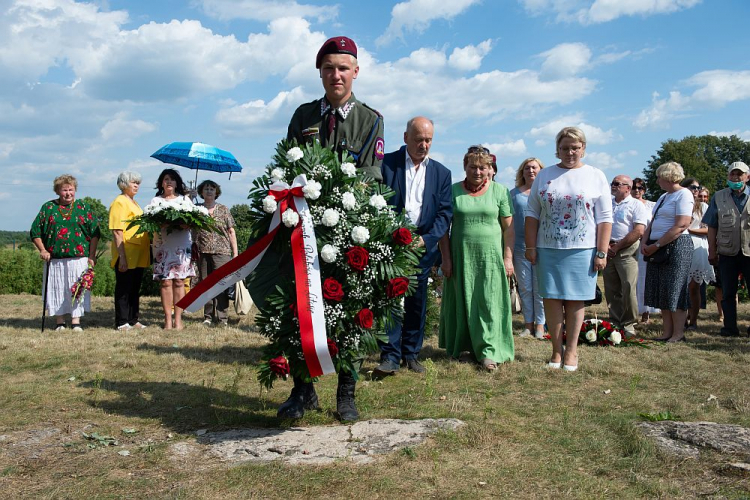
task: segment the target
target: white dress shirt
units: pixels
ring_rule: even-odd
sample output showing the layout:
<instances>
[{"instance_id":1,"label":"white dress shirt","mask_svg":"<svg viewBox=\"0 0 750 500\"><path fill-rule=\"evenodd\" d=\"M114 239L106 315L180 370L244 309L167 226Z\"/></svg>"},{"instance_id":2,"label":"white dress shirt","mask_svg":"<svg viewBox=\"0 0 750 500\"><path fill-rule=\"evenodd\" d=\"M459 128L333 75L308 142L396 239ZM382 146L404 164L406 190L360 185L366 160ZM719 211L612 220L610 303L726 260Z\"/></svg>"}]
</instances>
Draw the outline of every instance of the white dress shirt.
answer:
<instances>
[{"instance_id":1,"label":"white dress shirt","mask_svg":"<svg viewBox=\"0 0 750 500\"><path fill-rule=\"evenodd\" d=\"M428 156L420 163L415 165L406 150L405 175L405 212L414 225L418 225L421 214L421 210L423 201L425 184L425 172L428 166L429 160Z\"/></svg>"}]
</instances>

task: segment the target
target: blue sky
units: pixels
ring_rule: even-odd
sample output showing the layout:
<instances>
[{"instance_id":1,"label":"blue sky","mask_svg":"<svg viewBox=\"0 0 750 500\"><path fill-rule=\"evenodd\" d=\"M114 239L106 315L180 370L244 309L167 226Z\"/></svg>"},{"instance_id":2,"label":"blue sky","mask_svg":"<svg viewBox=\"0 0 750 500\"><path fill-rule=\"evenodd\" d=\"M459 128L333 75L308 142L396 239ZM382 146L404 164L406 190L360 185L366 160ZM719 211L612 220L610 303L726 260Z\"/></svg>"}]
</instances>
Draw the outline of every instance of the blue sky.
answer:
<instances>
[{"instance_id":1,"label":"blue sky","mask_svg":"<svg viewBox=\"0 0 750 500\"><path fill-rule=\"evenodd\" d=\"M137 200L144 206L153 196L155 179L164 166L149 155L171 141L202 141L233 152L245 169L234 176L201 173L199 179L212 178L223 185L222 201L228 205L245 202L251 182L267 164L297 105L320 97L323 92L313 61L320 44L330 36L347 35L360 46L360 75L353 85L356 96L385 115L386 151L400 148L406 120L418 114L434 119L436 127L432 156L450 168L456 181L464 179L460 161L468 145L483 143L499 156L499 181L512 187L515 169L523 159L533 155L554 164L554 135L564 125L579 125L588 135L587 162L604 170L609 179L622 172L637 177L663 141L688 135L735 134L750 141L750 2L685 0L410 0L402 2L352 2L241 0L140 1L0 0L0 167L5 181L0 186L0 212L13 215L0 222L0 229L26 231L43 201L53 198L52 179L61 173L71 173L79 179L78 196L94 196L108 205L119 192L114 182L122 170L138 170L145 178ZM184 178L193 179L193 171L184 170Z\"/></svg>"}]
</instances>

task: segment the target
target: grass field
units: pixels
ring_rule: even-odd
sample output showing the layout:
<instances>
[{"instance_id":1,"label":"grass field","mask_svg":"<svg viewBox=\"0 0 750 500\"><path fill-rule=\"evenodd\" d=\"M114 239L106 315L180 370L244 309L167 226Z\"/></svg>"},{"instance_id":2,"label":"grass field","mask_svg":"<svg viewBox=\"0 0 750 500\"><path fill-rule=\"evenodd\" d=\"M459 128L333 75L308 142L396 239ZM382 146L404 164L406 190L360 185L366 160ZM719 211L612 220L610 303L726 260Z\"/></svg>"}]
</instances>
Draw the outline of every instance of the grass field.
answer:
<instances>
[{"instance_id":1,"label":"grass field","mask_svg":"<svg viewBox=\"0 0 750 500\"><path fill-rule=\"evenodd\" d=\"M749 498L750 476L730 471L723 465L732 459L706 450L697 461L664 456L634 428L642 413L669 412L675 419L750 425L750 340L721 338L714 306L703 312L698 332L687 334L690 342L641 348L580 347L580 370L572 374L544 369L551 348L549 342L516 338L516 360L491 375L448 360L432 336L422 352L429 370L424 376L403 372L382 382L365 380L358 385L357 402L363 418L393 418L456 417L468 424L457 431L439 434L424 445L380 458L373 465L355 466L342 462L330 466L292 467L277 463L232 467L212 461L178 461L169 455L170 444L195 439L195 431L254 426L289 426L275 418L276 406L286 398L292 382L277 384L271 392L261 391L254 374L264 339L254 332L249 318L225 330L200 327L200 316L188 317L185 331L161 331L158 298L143 299L144 321L153 326L140 333L113 331L111 299L95 298L82 333L40 331L40 297L0 295L0 374L4 389L0 395L0 486L3 498L304 498L488 498L493 496L532 498L604 498L681 497ZM317 385L324 411L308 413L298 426L339 425L333 417L336 377L324 377ZM645 338L659 335L658 315L648 329L638 330ZM742 304L739 318L748 326L750 307ZM370 358L363 369L373 369L377 359ZM514 316L514 327L520 331L520 316ZM590 310L604 316L603 305ZM119 445L107 446L110 437Z\"/></svg>"}]
</instances>

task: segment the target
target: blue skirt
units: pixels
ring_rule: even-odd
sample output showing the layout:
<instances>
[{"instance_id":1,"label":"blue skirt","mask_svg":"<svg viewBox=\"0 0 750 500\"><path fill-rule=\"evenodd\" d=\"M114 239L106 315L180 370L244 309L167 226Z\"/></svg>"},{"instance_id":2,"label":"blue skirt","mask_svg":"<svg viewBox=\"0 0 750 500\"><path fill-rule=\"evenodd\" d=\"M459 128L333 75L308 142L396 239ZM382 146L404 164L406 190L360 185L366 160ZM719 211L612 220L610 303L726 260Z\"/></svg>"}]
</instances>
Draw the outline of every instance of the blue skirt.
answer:
<instances>
[{"instance_id":1,"label":"blue skirt","mask_svg":"<svg viewBox=\"0 0 750 500\"><path fill-rule=\"evenodd\" d=\"M593 262L596 250L592 248L586 249L562 249L538 248L537 271L539 292L542 298L577 301L585 301L592 300L595 296L597 274L593 269Z\"/></svg>"}]
</instances>

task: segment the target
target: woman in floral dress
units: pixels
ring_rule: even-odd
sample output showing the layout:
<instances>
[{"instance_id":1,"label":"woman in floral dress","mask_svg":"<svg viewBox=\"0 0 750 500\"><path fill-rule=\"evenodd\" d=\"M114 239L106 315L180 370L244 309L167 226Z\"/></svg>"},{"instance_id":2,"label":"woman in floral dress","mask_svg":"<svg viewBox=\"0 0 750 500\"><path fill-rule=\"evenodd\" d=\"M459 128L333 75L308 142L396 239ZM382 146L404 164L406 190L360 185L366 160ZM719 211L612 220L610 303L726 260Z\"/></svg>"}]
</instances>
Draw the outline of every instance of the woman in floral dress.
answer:
<instances>
[{"instance_id":1,"label":"woman in floral dress","mask_svg":"<svg viewBox=\"0 0 750 500\"><path fill-rule=\"evenodd\" d=\"M152 247L154 260L153 267L153 279L161 281L160 295L164 313L164 329L183 329L182 310L175 305L185 294L184 279L195 275L191 260L192 237L190 229L186 227L182 229L169 232L164 228L154 235ZM157 195L150 203L154 203L161 199L174 202L192 203L186 193L185 187L180 175L173 169L165 169L160 175L156 183ZM171 316L174 309L174 322Z\"/></svg>"},{"instance_id":2,"label":"woman in floral dress","mask_svg":"<svg viewBox=\"0 0 750 500\"><path fill-rule=\"evenodd\" d=\"M586 139L583 131L575 127L566 127L559 132L556 138L558 164L540 171L533 183L527 206L525 231L526 257L533 265L537 265L539 290L544 302L545 314L553 346L552 356L548 364L550 368L563 368L568 371L575 371L578 366L577 343L585 312L584 301L594 298L598 272L605 268L613 218L611 189L603 172L583 162L586 146ZM566 346L563 354L563 322L566 326Z\"/></svg>"},{"instance_id":3,"label":"woman in floral dress","mask_svg":"<svg viewBox=\"0 0 750 500\"><path fill-rule=\"evenodd\" d=\"M71 315L71 326L74 331L81 331L80 319L90 308L90 291L85 291L81 299L72 302L71 288L89 266L95 264L96 250L100 236L100 230L97 218L92 209L84 202L76 199L77 180L73 176L65 174L58 177L54 180L53 188L59 199L47 201L42 207L31 226L30 235L32 241L40 253L40 258L47 262L43 286L43 290L47 290L46 302L49 313L56 316L56 331L66 330L65 315Z\"/></svg>"}]
</instances>

